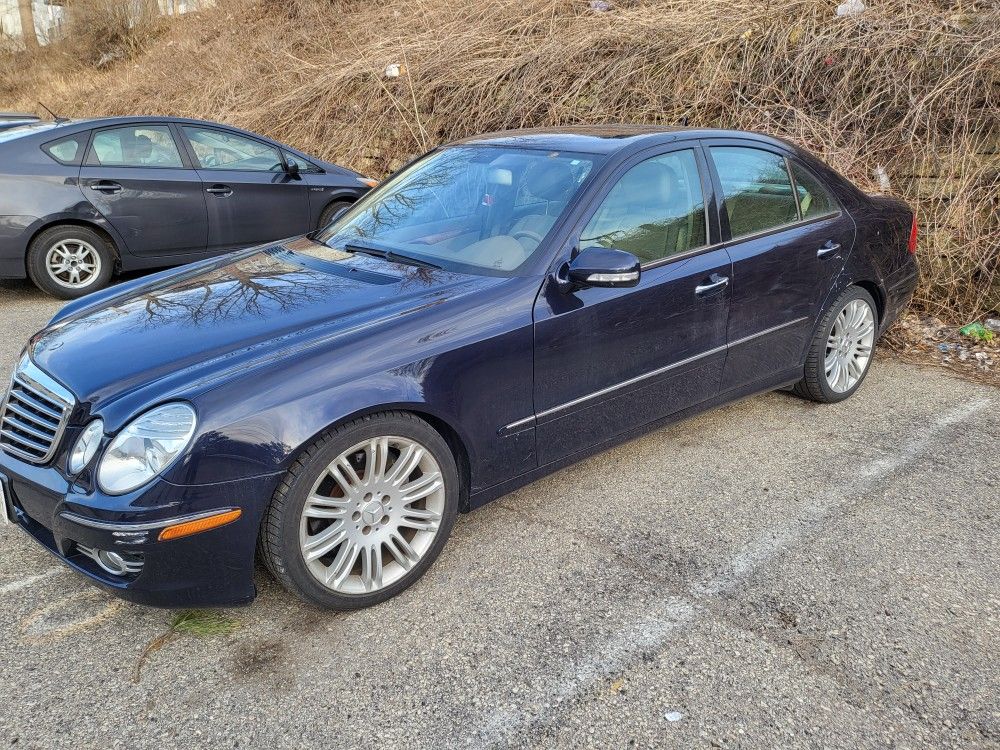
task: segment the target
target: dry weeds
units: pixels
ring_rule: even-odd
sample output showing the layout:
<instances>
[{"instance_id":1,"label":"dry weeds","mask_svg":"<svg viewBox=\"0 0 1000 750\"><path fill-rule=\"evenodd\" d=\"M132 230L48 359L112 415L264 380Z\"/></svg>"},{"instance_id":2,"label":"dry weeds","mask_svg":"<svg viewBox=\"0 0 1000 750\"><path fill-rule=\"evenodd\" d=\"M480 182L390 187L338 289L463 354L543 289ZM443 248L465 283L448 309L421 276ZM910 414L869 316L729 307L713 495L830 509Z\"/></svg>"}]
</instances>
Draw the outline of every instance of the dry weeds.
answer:
<instances>
[{"instance_id":1,"label":"dry weeds","mask_svg":"<svg viewBox=\"0 0 1000 750\"><path fill-rule=\"evenodd\" d=\"M655 0L615 3L612 12L593 12L584 0L399 0L378 4L357 0L220 0L214 8L176 19L140 52L127 50L130 60L95 70L92 53L70 57L65 43L32 58L23 55L0 57L0 108L33 108L37 98L68 115L165 113L221 120L262 132L373 175L382 176L413 155L443 141L487 130L578 123L637 122L747 128L782 136L811 149L867 190L878 190L877 166L889 176L890 188L917 208L922 232L920 253L924 277L915 302L920 310L957 322L1000 308L1000 7L997 3L885 0L850 18L834 16L835 0ZM389 62L403 64L405 75L390 80L382 73Z\"/></svg>"}]
</instances>

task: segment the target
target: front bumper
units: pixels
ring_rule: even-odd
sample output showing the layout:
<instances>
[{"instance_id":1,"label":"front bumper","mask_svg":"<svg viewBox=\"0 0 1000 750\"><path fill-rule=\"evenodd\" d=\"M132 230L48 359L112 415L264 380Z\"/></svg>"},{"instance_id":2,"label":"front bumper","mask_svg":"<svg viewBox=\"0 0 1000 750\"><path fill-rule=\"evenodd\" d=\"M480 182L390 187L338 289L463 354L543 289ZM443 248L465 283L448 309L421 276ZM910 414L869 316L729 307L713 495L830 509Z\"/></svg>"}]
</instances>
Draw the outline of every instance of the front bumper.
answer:
<instances>
[{"instance_id":1,"label":"front bumper","mask_svg":"<svg viewBox=\"0 0 1000 750\"><path fill-rule=\"evenodd\" d=\"M4 485L9 519L63 562L97 584L129 601L151 606L175 608L230 606L249 603L256 594L253 578L256 541L261 517L281 475L277 474L212 485L178 486L159 478L130 496L113 497L94 492L84 493L54 469L30 465L0 451L0 480ZM182 538L158 542L159 530L174 522L211 511L240 507L243 515L227 525ZM120 575L111 574L85 553L85 549L114 551L132 560L141 560L141 570Z\"/></svg>"}]
</instances>

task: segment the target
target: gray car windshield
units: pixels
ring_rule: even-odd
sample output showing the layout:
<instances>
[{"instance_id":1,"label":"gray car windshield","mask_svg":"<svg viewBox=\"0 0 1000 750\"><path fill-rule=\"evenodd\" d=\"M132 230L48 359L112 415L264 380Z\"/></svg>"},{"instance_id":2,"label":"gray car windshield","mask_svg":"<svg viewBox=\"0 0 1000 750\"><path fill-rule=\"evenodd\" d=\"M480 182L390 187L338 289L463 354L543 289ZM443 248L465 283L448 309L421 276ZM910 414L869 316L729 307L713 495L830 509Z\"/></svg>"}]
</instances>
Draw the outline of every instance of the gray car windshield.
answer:
<instances>
[{"instance_id":1,"label":"gray car windshield","mask_svg":"<svg viewBox=\"0 0 1000 750\"><path fill-rule=\"evenodd\" d=\"M319 232L316 239L334 249L381 255L393 261L406 259L458 272L504 276L516 276L535 253L601 157L591 154L484 146L447 148L425 157L368 195L337 221Z\"/></svg>"}]
</instances>

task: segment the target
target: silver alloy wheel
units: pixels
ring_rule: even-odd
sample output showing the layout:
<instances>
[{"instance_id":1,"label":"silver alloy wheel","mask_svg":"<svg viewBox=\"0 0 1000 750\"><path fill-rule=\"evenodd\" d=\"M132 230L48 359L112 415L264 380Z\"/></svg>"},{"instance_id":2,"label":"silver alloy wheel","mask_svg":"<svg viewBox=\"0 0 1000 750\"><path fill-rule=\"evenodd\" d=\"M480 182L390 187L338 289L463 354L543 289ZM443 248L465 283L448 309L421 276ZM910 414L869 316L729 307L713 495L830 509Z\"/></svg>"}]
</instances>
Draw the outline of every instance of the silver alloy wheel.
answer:
<instances>
[{"instance_id":1,"label":"silver alloy wheel","mask_svg":"<svg viewBox=\"0 0 1000 750\"><path fill-rule=\"evenodd\" d=\"M365 594L380 590L403 578L427 552L437 534L445 508L445 485L440 466L427 448L412 439L394 436L383 436L361 442L342 452L317 479L304 505L300 522L300 551L311 573L323 586L343 594Z\"/></svg>"},{"instance_id":2,"label":"silver alloy wheel","mask_svg":"<svg viewBox=\"0 0 1000 750\"><path fill-rule=\"evenodd\" d=\"M72 289L79 289L89 286L100 275L102 268L102 261L99 253L92 245L82 240L70 239L57 242L46 252L45 266L50 278L61 286Z\"/></svg>"},{"instance_id":3,"label":"silver alloy wheel","mask_svg":"<svg viewBox=\"0 0 1000 750\"><path fill-rule=\"evenodd\" d=\"M842 394L854 387L865 373L873 350L875 334L875 317L871 306L863 299L855 299L848 302L836 317L826 348L825 367L826 380L832 390Z\"/></svg>"}]
</instances>

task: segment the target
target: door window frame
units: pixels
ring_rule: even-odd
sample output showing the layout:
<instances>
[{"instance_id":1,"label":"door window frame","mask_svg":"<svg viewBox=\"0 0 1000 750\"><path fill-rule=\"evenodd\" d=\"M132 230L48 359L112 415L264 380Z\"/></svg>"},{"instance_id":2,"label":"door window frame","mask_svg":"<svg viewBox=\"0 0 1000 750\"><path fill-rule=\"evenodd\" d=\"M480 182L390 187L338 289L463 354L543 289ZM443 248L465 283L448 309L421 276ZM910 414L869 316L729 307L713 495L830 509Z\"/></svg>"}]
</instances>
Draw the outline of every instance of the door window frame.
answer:
<instances>
[{"instance_id":1,"label":"door window frame","mask_svg":"<svg viewBox=\"0 0 1000 750\"><path fill-rule=\"evenodd\" d=\"M715 249L720 245L718 232L717 213L714 188L705 162L706 157L696 139L651 146L627 158L614 167L586 201L586 207L575 221L569 243L574 253L581 251L580 236L613 189L632 168L646 161L675 152L687 150L692 151L695 158L703 195L706 227L706 244L645 263L640 266L642 273L678 261L690 258ZM561 252L557 256L550 270L555 270L564 259L565 252Z\"/></svg>"},{"instance_id":2,"label":"door window frame","mask_svg":"<svg viewBox=\"0 0 1000 750\"><path fill-rule=\"evenodd\" d=\"M201 124L186 122L174 123L178 134L182 138L190 160L196 170L212 173L227 171L260 174L288 174L288 166L283 147L248 134L212 124ZM258 143L277 152L282 166L281 173L269 170L241 169L237 167L227 167L215 168L202 166L187 134L184 130L185 127L212 130Z\"/></svg>"},{"instance_id":3,"label":"door window frame","mask_svg":"<svg viewBox=\"0 0 1000 750\"><path fill-rule=\"evenodd\" d=\"M171 123L167 121L142 121L121 123L93 129L90 131L84 156L80 165L85 168L114 169L159 169L163 170L194 169L189 159L186 151L178 141L177 134L174 130ZM127 128L151 127L165 127L173 140L182 164L181 166L154 165L133 165L129 164L115 165L107 165L96 163L91 163L91 151L97 136L102 132Z\"/></svg>"},{"instance_id":4,"label":"door window frame","mask_svg":"<svg viewBox=\"0 0 1000 750\"><path fill-rule=\"evenodd\" d=\"M843 208L832 190L828 187L826 182L799 160L785 150L765 142L732 138L702 139L702 146L714 189L718 197L718 209L717 213L721 235L720 245L730 245L758 239L822 221L840 217L843 213ZM796 208L796 220L758 232L733 238L729 224L728 213L725 209L726 197L711 151L711 147L726 147L752 149L766 152L781 158L792 189L792 194ZM836 210L821 215L803 219L796 189L797 185L791 169L792 162L804 169L821 184L829 196Z\"/></svg>"}]
</instances>

